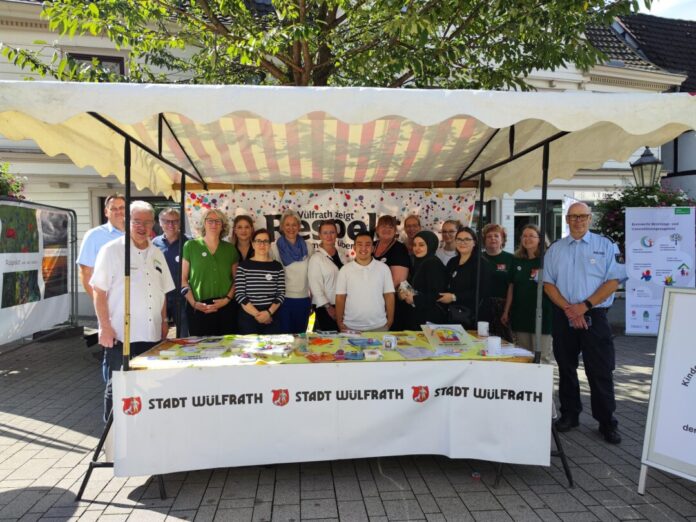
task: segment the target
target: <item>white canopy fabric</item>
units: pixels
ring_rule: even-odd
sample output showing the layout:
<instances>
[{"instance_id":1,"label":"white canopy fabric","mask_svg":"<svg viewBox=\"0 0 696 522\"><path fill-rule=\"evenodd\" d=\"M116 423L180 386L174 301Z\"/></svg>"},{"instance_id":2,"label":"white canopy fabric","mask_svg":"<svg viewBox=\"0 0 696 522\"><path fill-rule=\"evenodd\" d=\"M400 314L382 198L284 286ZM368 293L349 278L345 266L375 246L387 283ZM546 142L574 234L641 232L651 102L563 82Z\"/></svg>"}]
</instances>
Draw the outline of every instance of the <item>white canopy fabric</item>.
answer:
<instances>
[{"instance_id":1,"label":"white canopy fabric","mask_svg":"<svg viewBox=\"0 0 696 522\"><path fill-rule=\"evenodd\" d=\"M456 181L464 171L473 173L510 157L510 133L514 132L513 154L566 130L570 133L551 143L549 179L573 177L577 170L599 168L607 160L625 161L639 146L658 146L696 127L696 97L688 94L618 94L541 92L537 93L398 89L231 86L199 86L0 81L0 134L12 140L33 139L47 155L65 154L78 166L93 166L102 176L114 175L124 182L124 138L89 114L96 112L151 148L158 149L158 116L161 112L207 182L261 185L377 182ZM541 182L542 148L492 170L485 176L492 184L486 191L490 197L533 187ZM175 194L173 184L180 182L180 174L137 147L133 147L131 178L136 186L169 196ZM191 172L191 166L170 132L164 128L162 155Z\"/></svg>"}]
</instances>

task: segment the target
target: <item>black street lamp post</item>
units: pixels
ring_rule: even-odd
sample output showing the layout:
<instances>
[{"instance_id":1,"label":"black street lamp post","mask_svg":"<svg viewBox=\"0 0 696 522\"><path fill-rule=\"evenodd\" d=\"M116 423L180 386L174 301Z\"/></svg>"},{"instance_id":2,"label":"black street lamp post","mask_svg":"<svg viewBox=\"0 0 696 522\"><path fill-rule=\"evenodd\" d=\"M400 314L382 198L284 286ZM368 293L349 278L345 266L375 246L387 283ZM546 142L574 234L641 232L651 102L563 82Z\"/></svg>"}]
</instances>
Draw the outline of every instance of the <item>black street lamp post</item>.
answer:
<instances>
[{"instance_id":1,"label":"black street lamp post","mask_svg":"<svg viewBox=\"0 0 696 522\"><path fill-rule=\"evenodd\" d=\"M660 180L662 162L655 157L647 146L646 146L640 158L631 165L636 186L646 188L655 186Z\"/></svg>"}]
</instances>

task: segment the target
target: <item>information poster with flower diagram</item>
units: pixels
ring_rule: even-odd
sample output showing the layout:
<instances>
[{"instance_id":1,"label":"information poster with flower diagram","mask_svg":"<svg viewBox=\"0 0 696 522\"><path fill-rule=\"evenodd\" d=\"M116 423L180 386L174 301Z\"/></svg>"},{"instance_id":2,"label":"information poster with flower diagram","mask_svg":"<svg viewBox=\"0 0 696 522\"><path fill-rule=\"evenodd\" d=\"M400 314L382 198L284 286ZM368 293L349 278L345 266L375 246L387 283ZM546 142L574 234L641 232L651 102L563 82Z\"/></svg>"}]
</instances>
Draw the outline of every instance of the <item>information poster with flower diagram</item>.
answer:
<instances>
[{"instance_id":1,"label":"information poster with flower diagram","mask_svg":"<svg viewBox=\"0 0 696 522\"><path fill-rule=\"evenodd\" d=\"M69 213L53 209L49 210L27 202L0 201L0 345L68 321L70 311L69 278L72 265L68 247Z\"/></svg>"},{"instance_id":2,"label":"information poster with flower diagram","mask_svg":"<svg viewBox=\"0 0 696 522\"><path fill-rule=\"evenodd\" d=\"M695 286L694 263L696 256L696 240L695 235L696 217L696 209L689 207L662 207L658 208L627 208L625 219L625 243L626 265L628 280L626 284L626 333L637 335L657 335L659 327L664 289L672 287L691 288Z\"/></svg>"},{"instance_id":3,"label":"information poster with flower diagram","mask_svg":"<svg viewBox=\"0 0 696 522\"><path fill-rule=\"evenodd\" d=\"M319 238L318 231L321 220L332 219L337 222L338 230L337 246L344 254L349 255L356 234L361 231L374 231L378 217L385 215L394 215L401 224L408 215L417 214L420 218L423 229L431 230L439 234L442 223L449 219L458 219L462 224L469 225L473 214L476 190L413 190L337 189L309 190L244 190L209 192L188 192L186 198L186 211L192 233L197 237L203 213L208 208L222 209L231 219L238 215L245 214L253 217L256 228L265 228L275 232L275 238L279 237L280 216L287 209L295 210L301 218L301 236L311 243L318 244Z\"/></svg>"}]
</instances>

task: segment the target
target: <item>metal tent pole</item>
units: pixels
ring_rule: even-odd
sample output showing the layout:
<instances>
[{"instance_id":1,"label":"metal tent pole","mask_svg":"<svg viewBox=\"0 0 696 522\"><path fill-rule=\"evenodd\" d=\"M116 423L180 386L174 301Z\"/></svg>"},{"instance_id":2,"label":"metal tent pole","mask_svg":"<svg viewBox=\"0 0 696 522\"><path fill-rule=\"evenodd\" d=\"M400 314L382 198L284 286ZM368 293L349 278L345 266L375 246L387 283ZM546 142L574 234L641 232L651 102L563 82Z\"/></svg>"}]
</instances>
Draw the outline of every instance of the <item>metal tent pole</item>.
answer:
<instances>
[{"instance_id":1,"label":"metal tent pole","mask_svg":"<svg viewBox=\"0 0 696 522\"><path fill-rule=\"evenodd\" d=\"M476 321L478 321L479 315L480 278L481 274L482 251L482 247L484 239L482 236L484 199L485 185L485 172L482 172L480 176L479 189L479 203L478 201L479 212L477 226L477 234L479 238L478 244L476 281L475 298L475 315Z\"/></svg>"},{"instance_id":2,"label":"metal tent pole","mask_svg":"<svg viewBox=\"0 0 696 522\"><path fill-rule=\"evenodd\" d=\"M125 243L124 252L125 256L124 269L124 305L125 309L124 316L123 362L123 371L129 371L130 347L130 245L131 241L130 228L131 181L131 142L129 138L126 138L124 148L125 188L126 207L125 216Z\"/></svg>"},{"instance_id":3,"label":"metal tent pole","mask_svg":"<svg viewBox=\"0 0 696 522\"><path fill-rule=\"evenodd\" d=\"M181 277L183 258L183 251L185 235L185 204L186 182L186 176L181 173L180 202L180 225L179 248L179 253L175 285L176 287L176 295L175 299L176 305L175 311L176 323L176 334L177 338L181 336L181 323L182 317L185 312L182 306L181 291Z\"/></svg>"},{"instance_id":4,"label":"metal tent pole","mask_svg":"<svg viewBox=\"0 0 696 522\"><path fill-rule=\"evenodd\" d=\"M543 283L544 258L545 250L545 242L547 222L547 197L548 181L549 159L549 145L548 143L543 146L542 175L542 200L541 204L540 237L539 251L540 259L540 265L537 277L536 315L535 334L535 351L534 362L539 364L541 355L542 321Z\"/></svg>"}]
</instances>

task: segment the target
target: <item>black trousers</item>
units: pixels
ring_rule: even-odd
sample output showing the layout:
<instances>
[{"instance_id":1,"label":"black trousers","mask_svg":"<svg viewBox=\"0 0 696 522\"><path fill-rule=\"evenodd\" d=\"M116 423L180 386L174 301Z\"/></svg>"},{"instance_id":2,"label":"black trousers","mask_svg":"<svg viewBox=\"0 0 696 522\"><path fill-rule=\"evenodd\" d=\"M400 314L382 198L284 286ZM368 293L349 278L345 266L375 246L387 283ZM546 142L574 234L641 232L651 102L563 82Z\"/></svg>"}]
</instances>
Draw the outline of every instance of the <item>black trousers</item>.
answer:
<instances>
[{"instance_id":1,"label":"black trousers","mask_svg":"<svg viewBox=\"0 0 696 522\"><path fill-rule=\"evenodd\" d=\"M123 363L123 344L119 341L115 341L113 348L104 348L104 368L107 376L106 385L104 396L104 403L103 419L106 423L112 409L113 403L112 376L113 371L121 371ZM130 345L130 352L131 358L140 355L157 344L156 342L132 342Z\"/></svg>"},{"instance_id":2,"label":"black trousers","mask_svg":"<svg viewBox=\"0 0 696 522\"><path fill-rule=\"evenodd\" d=\"M315 318L314 331L320 330L321 331L338 331L339 329L334 319L332 319L325 308L321 307L315 309Z\"/></svg>"},{"instance_id":3,"label":"black trousers","mask_svg":"<svg viewBox=\"0 0 696 522\"><path fill-rule=\"evenodd\" d=\"M272 316L272 322L269 324L260 324L255 318L249 314L240 306L239 308L238 321L238 325L239 333L243 335L257 334L258 335L272 335L281 333L282 328L277 317ZM256 307L260 311L267 310L269 307Z\"/></svg>"},{"instance_id":4,"label":"black trousers","mask_svg":"<svg viewBox=\"0 0 696 522\"><path fill-rule=\"evenodd\" d=\"M217 336L237 333L237 317L238 309L231 300L228 304L221 308L216 312L208 314L194 309L186 302L186 312L188 324L189 335L197 337L213 336ZM207 304L212 304L213 300L202 301Z\"/></svg>"},{"instance_id":5,"label":"black trousers","mask_svg":"<svg viewBox=\"0 0 696 522\"><path fill-rule=\"evenodd\" d=\"M558 365L559 375L559 394L561 415L576 419L582 410L577 372L580 357L582 353L585 372L590 387L592 415L602 426L616 426L617 422L613 414L616 408L614 391L613 374L615 367L615 353L610 326L607 317L607 309L597 308L591 310L585 315L593 321L588 330L572 328L563 310L554 306L553 321L553 353Z\"/></svg>"}]
</instances>

